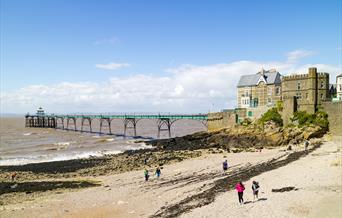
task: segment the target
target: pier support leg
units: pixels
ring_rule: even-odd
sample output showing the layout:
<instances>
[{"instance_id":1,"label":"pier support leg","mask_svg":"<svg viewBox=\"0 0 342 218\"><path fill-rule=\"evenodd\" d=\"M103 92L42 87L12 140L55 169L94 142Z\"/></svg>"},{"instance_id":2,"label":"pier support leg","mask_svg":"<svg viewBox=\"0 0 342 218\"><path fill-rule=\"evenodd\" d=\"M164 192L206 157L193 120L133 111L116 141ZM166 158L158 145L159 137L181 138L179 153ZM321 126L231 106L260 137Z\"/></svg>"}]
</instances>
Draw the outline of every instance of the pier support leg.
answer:
<instances>
[{"instance_id":1,"label":"pier support leg","mask_svg":"<svg viewBox=\"0 0 342 218\"><path fill-rule=\"evenodd\" d=\"M83 132L83 128L84 126L89 126L90 134L92 131L92 118L88 117L82 117L81 130L81 132ZM85 122L86 120L88 124L86 125Z\"/></svg>"},{"instance_id":2,"label":"pier support leg","mask_svg":"<svg viewBox=\"0 0 342 218\"><path fill-rule=\"evenodd\" d=\"M107 122L109 130L109 134L111 135L112 134L111 127L111 123L112 119L108 118L100 118L100 134L102 134L102 129L104 121L105 122Z\"/></svg>"},{"instance_id":3,"label":"pier support leg","mask_svg":"<svg viewBox=\"0 0 342 218\"><path fill-rule=\"evenodd\" d=\"M67 118L67 130L70 130L69 127L70 120L73 121L74 129L74 131L77 131L76 122L76 118L72 117L68 117L70 118Z\"/></svg>"},{"instance_id":4,"label":"pier support leg","mask_svg":"<svg viewBox=\"0 0 342 218\"><path fill-rule=\"evenodd\" d=\"M56 119L56 128L58 128L58 124L61 124L63 131L64 129L64 118L62 117L58 117L54 118Z\"/></svg>"},{"instance_id":5,"label":"pier support leg","mask_svg":"<svg viewBox=\"0 0 342 218\"><path fill-rule=\"evenodd\" d=\"M140 119L130 118L125 118L124 121L124 136L126 137L127 128L128 129L133 129L134 131L134 137L138 136L137 135L136 126L139 120Z\"/></svg>"},{"instance_id":6,"label":"pier support leg","mask_svg":"<svg viewBox=\"0 0 342 218\"><path fill-rule=\"evenodd\" d=\"M172 124L177 120L173 120L169 118L160 118L157 120L158 130L158 138L160 138L160 133L163 131L168 131L168 135L170 139L171 137L171 128Z\"/></svg>"}]
</instances>

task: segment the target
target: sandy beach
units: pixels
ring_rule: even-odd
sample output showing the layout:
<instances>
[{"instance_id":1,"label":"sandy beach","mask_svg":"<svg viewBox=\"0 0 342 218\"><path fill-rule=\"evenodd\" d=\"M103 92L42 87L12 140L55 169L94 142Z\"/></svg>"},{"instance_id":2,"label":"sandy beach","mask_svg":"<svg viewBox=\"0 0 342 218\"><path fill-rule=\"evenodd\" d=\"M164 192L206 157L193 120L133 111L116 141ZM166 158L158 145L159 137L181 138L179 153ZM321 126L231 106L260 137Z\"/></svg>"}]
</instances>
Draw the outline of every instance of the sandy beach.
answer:
<instances>
[{"instance_id":1,"label":"sandy beach","mask_svg":"<svg viewBox=\"0 0 342 218\"><path fill-rule=\"evenodd\" d=\"M110 173L103 176L88 176L65 178L61 176L60 180L67 181L83 181L84 187L72 188L50 190L42 194L30 193L23 193L23 195L35 195L27 200L14 202L0 206L0 217L180 217L314 217L340 217L342 213L342 171L341 161L342 137L336 137L323 142L320 146L311 147L308 155L304 152L302 147L295 147L293 151L285 151L283 146L269 150L265 149L261 152L252 152L230 153L225 152L213 154L207 151L201 151L201 156L184 160L180 162L163 165L161 178L157 179L154 174L155 166L146 167L150 170L151 176L149 182L144 181L142 169L118 174ZM244 181L246 188L244 197L245 205L239 205L236 192L233 187L239 179ZM253 180L259 181L261 188L259 201L253 201L251 186ZM224 159L228 159L230 167L226 173L222 172L221 165ZM58 181L58 175L54 178L40 178L45 181ZM290 191L278 192L271 191L287 187ZM0 198L7 197L3 193Z\"/></svg>"}]
</instances>

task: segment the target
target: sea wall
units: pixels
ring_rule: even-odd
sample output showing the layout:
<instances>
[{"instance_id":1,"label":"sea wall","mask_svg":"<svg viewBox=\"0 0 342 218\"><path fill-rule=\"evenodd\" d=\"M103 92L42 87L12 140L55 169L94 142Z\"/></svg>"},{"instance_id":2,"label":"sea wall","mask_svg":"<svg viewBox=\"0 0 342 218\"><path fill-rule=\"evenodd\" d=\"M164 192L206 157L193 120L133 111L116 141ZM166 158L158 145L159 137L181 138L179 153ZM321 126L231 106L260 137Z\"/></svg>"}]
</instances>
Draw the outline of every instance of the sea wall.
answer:
<instances>
[{"instance_id":1,"label":"sea wall","mask_svg":"<svg viewBox=\"0 0 342 218\"><path fill-rule=\"evenodd\" d=\"M334 135L342 136L342 101L338 102L322 102L321 105L322 109L328 114L329 126L329 131Z\"/></svg>"},{"instance_id":2,"label":"sea wall","mask_svg":"<svg viewBox=\"0 0 342 218\"><path fill-rule=\"evenodd\" d=\"M228 111L224 112L220 112L210 113L208 115L208 131L210 132L218 130L223 128L227 128L232 126L236 124L237 120L237 114L233 111Z\"/></svg>"},{"instance_id":3,"label":"sea wall","mask_svg":"<svg viewBox=\"0 0 342 218\"><path fill-rule=\"evenodd\" d=\"M270 107L266 105L265 106L261 106L254 108L247 108L247 118L251 119L252 120L259 119L264 113L268 111L271 107Z\"/></svg>"}]
</instances>

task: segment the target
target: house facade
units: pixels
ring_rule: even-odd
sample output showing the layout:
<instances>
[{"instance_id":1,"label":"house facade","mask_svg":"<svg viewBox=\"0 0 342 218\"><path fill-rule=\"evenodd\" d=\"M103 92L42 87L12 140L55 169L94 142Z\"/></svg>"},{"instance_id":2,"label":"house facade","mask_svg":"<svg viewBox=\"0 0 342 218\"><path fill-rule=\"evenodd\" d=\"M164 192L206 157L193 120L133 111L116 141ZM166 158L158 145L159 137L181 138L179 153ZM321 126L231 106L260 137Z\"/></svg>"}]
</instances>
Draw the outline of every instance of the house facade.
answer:
<instances>
[{"instance_id":1,"label":"house facade","mask_svg":"<svg viewBox=\"0 0 342 218\"><path fill-rule=\"evenodd\" d=\"M253 108L273 106L277 103L276 102L281 100L281 76L279 72L273 69L266 71L262 68L261 71L256 74L246 75L241 76L237 86L238 91L237 92L237 102L238 108Z\"/></svg>"},{"instance_id":2,"label":"house facade","mask_svg":"<svg viewBox=\"0 0 342 218\"><path fill-rule=\"evenodd\" d=\"M341 100L342 102L342 74L341 74L337 76L336 79L336 96L340 102Z\"/></svg>"}]
</instances>

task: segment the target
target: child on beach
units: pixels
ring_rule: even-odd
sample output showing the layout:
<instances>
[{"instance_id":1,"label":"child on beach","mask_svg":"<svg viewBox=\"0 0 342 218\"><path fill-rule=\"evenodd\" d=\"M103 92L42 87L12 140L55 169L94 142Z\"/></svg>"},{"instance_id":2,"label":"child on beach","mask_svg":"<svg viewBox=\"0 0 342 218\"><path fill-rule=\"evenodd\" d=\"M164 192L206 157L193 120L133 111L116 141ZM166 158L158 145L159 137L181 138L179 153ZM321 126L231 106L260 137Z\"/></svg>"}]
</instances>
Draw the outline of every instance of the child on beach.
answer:
<instances>
[{"instance_id":1,"label":"child on beach","mask_svg":"<svg viewBox=\"0 0 342 218\"><path fill-rule=\"evenodd\" d=\"M145 177L145 181L148 181L149 177L149 173L147 169L145 169L144 174Z\"/></svg>"},{"instance_id":2,"label":"child on beach","mask_svg":"<svg viewBox=\"0 0 342 218\"><path fill-rule=\"evenodd\" d=\"M17 175L16 171L15 173L14 171L11 175L11 177L12 183Z\"/></svg>"},{"instance_id":3,"label":"child on beach","mask_svg":"<svg viewBox=\"0 0 342 218\"><path fill-rule=\"evenodd\" d=\"M161 174L161 171L159 167L158 166L155 173L157 176L157 178L159 178Z\"/></svg>"},{"instance_id":4,"label":"child on beach","mask_svg":"<svg viewBox=\"0 0 342 218\"><path fill-rule=\"evenodd\" d=\"M228 168L228 164L226 159L223 163L223 169L225 172Z\"/></svg>"},{"instance_id":5,"label":"child on beach","mask_svg":"<svg viewBox=\"0 0 342 218\"><path fill-rule=\"evenodd\" d=\"M255 201L255 198L258 199L258 195L259 189L260 187L258 182L254 181L253 181L252 185L252 189L254 198Z\"/></svg>"},{"instance_id":6,"label":"child on beach","mask_svg":"<svg viewBox=\"0 0 342 218\"><path fill-rule=\"evenodd\" d=\"M243 193L245 189L245 188L242 182L240 180L240 182L236 184L235 189L237 190L238 194L239 203L242 204L244 203L243 197Z\"/></svg>"}]
</instances>

